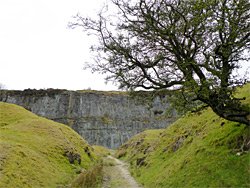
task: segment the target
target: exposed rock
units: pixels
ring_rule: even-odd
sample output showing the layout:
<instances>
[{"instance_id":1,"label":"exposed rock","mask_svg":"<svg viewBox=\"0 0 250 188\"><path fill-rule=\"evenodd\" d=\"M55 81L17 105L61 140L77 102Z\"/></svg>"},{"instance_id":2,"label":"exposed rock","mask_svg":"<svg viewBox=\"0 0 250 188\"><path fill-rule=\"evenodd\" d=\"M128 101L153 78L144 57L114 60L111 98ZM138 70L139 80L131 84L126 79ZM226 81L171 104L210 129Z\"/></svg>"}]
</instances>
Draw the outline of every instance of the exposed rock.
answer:
<instances>
[{"instance_id":1,"label":"exposed rock","mask_svg":"<svg viewBox=\"0 0 250 188\"><path fill-rule=\"evenodd\" d=\"M77 161L78 164L81 164L81 156L79 154L72 151L68 151L67 150L66 155L68 158L70 163L73 164L74 164L74 161Z\"/></svg>"},{"instance_id":2,"label":"exposed rock","mask_svg":"<svg viewBox=\"0 0 250 188\"><path fill-rule=\"evenodd\" d=\"M236 156L240 156L248 153L244 151L242 152L240 152L236 153Z\"/></svg>"},{"instance_id":3,"label":"exposed rock","mask_svg":"<svg viewBox=\"0 0 250 188\"><path fill-rule=\"evenodd\" d=\"M185 135L185 136L178 137L172 146L173 151L176 152L183 144L185 140L188 136L189 135ZM165 153L165 150L164 151Z\"/></svg>"},{"instance_id":4,"label":"exposed rock","mask_svg":"<svg viewBox=\"0 0 250 188\"><path fill-rule=\"evenodd\" d=\"M138 158L136 161L136 165L141 167L142 166L146 166L146 162L145 161L146 157L141 157L143 158Z\"/></svg>"},{"instance_id":5,"label":"exposed rock","mask_svg":"<svg viewBox=\"0 0 250 188\"><path fill-rule=\"evenodd\" d=\"M114 150L124 143L131 137L149 128L156 129L164 129L169 125L176 121L176 114L174 117L168 118L165 112L168 108L169 104L163 102L163 96L156 97L152 104L152 108L149 109L147 105L137 105L137 101L129 97L126 93L118 92L109 92L87 91L82 92L78 91L54 90L51 89L47 90L36 90L14 91L0 91L0 101L16 104L21 106L40 116L68 125L73 129L92 145L101 145Z\"/></svg>"},{"instance_id":6,"label":"exposed rock","mask_svg":"<svg viewBox=\"0 0 250 188\"><path fill-rule=\"evenodd\" d=\"M86 152L84 153L87 153L90 158L90 154L91 155L88 147L86 147L84 151Z\"/></svg>"}]
</instances>

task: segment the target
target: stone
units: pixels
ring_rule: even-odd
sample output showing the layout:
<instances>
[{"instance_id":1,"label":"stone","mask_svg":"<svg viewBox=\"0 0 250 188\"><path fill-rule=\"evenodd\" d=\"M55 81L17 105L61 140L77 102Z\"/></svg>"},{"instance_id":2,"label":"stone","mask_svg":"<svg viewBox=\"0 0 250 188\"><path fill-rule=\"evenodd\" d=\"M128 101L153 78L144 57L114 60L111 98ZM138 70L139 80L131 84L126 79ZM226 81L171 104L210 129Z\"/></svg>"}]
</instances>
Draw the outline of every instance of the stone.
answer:
<instances>
[{"instance_id":1,"label":"stone","mask_svg":"<svg viewBox=\"0 0 250 188\"><path fill-rule=\"evenodd\" d=\"M147 129L164 129L177 120L178 116L174 114L174 116L167 118L165 113L170 104L163 102L164 98L161 96L156 97L152 104L152 108L148 108L148 105L137 104L136 99L131 98L127 93L123 92L78 91L56 90L51 89L47 90L36 90L12 91L0 90L0 101L16 104L21 106L40 116L68 125L92 145L100 145L112 149L116 149L127 141L131 137Z\"/></svg>"},{"instance_id":2,"label":"stone","mask_svg":"<svg viewBox=\"0 0 250 188\"><path fill-rule=\"evenodd\" d=\"M143 158L138 158L136 161L136 165L140 167L142 166L146 166L146 162L145 161L146 157L141 157Z\"/></svg>"}]
</instances>

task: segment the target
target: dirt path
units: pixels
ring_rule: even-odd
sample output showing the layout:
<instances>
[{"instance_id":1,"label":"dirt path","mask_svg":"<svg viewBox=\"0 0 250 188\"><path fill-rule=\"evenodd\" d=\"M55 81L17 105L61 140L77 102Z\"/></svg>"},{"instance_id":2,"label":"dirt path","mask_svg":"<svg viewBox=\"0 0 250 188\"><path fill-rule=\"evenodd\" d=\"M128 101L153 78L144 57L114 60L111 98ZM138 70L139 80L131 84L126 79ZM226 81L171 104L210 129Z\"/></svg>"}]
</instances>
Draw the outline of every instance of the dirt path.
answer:
<instances>
[{"instance_id":1,"label":"dirt path","mask_svg":"<svg viewBox=\"0 0 250 188\"><path fill-rule=\"evenodd\" d=\"M125 163L111 156L108 156L104 161L104 173L103 184L102 188L138 188L142 187L138 185L138 184L130 174L130 173L128 170L128 164Z\"/></svg>"}]
</instances>

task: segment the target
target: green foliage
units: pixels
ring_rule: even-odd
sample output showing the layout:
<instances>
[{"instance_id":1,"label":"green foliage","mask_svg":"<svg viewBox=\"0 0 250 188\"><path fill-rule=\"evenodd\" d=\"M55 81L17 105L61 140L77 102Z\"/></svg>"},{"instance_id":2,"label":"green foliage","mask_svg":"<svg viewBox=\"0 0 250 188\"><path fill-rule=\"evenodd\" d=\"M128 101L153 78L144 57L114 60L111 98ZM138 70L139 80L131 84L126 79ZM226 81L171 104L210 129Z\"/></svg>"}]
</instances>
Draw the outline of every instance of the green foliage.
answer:
<instances>
[{"instance_id":1,"label":"green foliage","mask_svg":"<svg viewBox=\"0 0 250 188\"><path fill-rule=\"evenodd\" d=\"M250 15L250 4L249 0L240 0L235 1L229 0L187 0L141 0L137 1L117 0L111 0L112 4L118 9L119 14L108 15L108 10L102 9L99 14L99 19L95 20L87 17L82 17L79 13L75 17L76 21L68 25L72 28L81 27L85 31L98 37L100 43L91 47L94 57L93 63L87 63L86 68L91 68L93 72L99 72L107 75L106 81L117 81L121 89L132 91L138 88L159 90L166 89L171 90L179 88L181 92L177 93L174 104L180 112L189 110L189 106L193 107L198 101L206 105L211 107L216 114L228 120L243 123L248 125L250 122L246 117L250 114L250 110L243 107L239 98L235 98L234 91L234 87L244 84L249 78L238 74L234 74L239 68L241 63L246 62L250 59L249 53L245 53L250 50L250 27L249 23Z\"/></svg>"},{"instance_id":2,"label":"green foliage","mask_svg":"<svg viewBox=\"0 0 250 188\"><path fill-rule=\"evenodd\" d=\"M125 153L121 159L128 161L131 165L131 172L138 182L142 184L146 187L249 187L250 167L250 127L246 125L225 120L217 116L211 109L203 110L200 114L188 113L163 131L159 130L148 130L135 136L118 149L117 153ZM246 105L249 106L250 102L250 94L249 87L243 87L236 95L246 97Z\"/></svg>"},{"instance_id":3,"label":"green foliage","mask_svg":"<svg viewBox=\"0 0 250 188\"><path fill-rule=\"evenodd\" d=\"M97 164L100 159L93 151L93 148L75 132L67 126L56 122L39 117L24 109L15 105L0 102L0 140L1 138L0 147L0 168L1 178L0 187L59 187L67 185L78 175L80 169L88 169ZM69 153L71 154L74 165L69 162ZM75 156L80 156L81 160L80 165Z\"/></svg>"}]
</instances>

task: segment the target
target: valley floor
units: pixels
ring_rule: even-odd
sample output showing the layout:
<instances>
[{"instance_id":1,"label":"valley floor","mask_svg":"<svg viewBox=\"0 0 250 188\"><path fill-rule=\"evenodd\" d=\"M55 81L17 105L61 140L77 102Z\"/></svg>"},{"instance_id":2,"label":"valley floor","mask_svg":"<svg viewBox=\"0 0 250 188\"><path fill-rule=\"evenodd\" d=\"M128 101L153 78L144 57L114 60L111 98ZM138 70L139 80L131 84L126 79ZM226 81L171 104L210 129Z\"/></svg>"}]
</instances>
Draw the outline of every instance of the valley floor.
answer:
<instances>
[{"instance_id":1,"label":"valley floor","mask_svg":"<svg viewBox=\"0 0 250 188\"><path fill-rule=\"evenodd\" d=\"M128 170L129 165L124 162L109 155L104 159L103 176L103 183L102 188L137 188L141 187L134 179L130 174L130 173Z\"/></svg>"}]
</instances>

